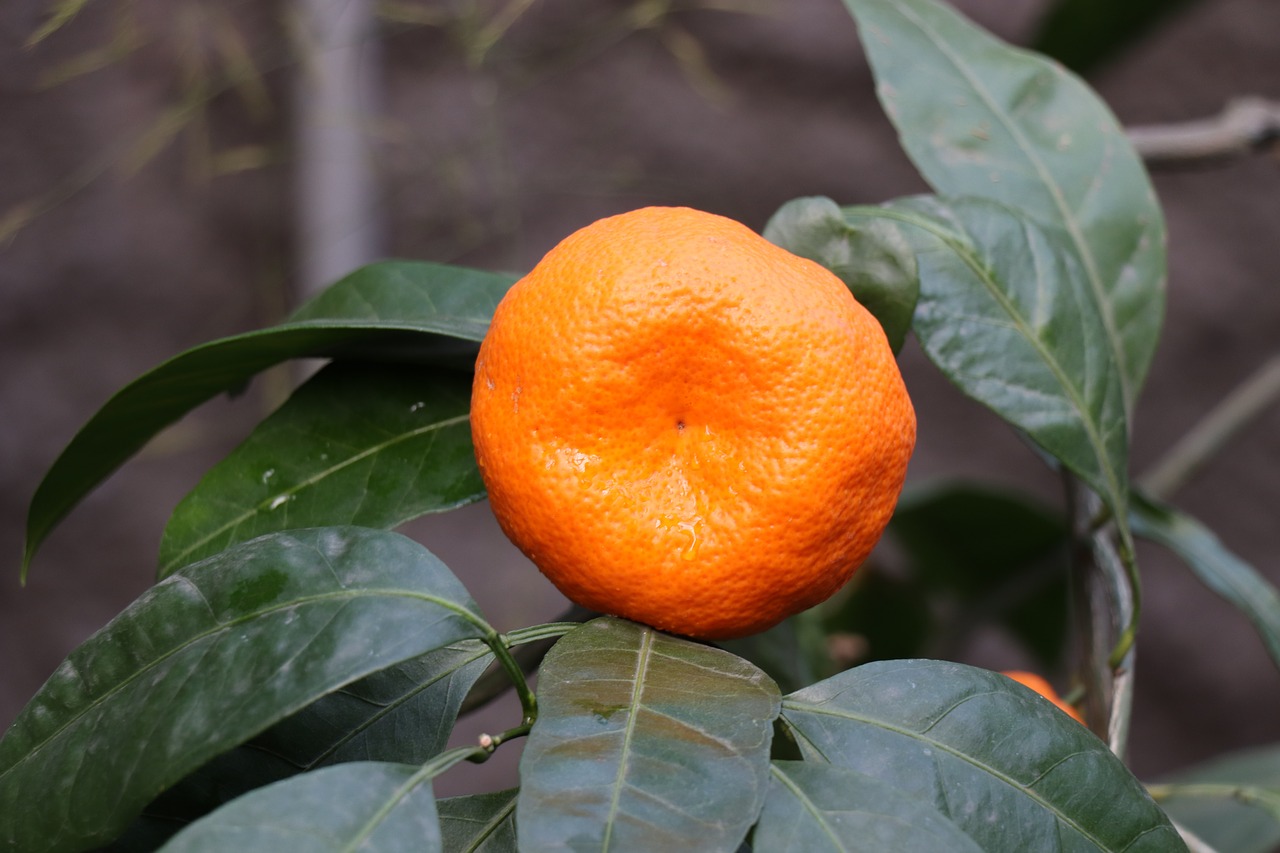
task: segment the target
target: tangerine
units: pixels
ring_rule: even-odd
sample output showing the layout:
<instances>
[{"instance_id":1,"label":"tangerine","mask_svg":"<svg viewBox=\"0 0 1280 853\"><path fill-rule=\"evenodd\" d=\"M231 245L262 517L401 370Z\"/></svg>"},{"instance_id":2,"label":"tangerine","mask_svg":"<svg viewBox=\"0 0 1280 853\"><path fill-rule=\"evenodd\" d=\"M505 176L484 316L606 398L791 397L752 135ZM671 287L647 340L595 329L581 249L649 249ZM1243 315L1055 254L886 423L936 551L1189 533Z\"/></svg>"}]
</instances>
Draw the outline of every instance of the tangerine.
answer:
<instances>
[{"instance_id":1,"label":"tangerine","mask_svg":"<svg viewBox=\"0 0 1280 853\"><path fill-rule=\"evenodd\" d=\"M845 583L878 541L896 505L915 440L915 416L892 351L878 322L828 269L783 250L731 219L686 208L650 207L599 220L559 242L499 303L478 355L472 398L472 429L477 458L496 518L506 534L569 599L587 608L700 639L732 638L760 631L829 597Z\"/></svg>"},{"instance_id":2,"label":"tangerine","mask_svg":"<svg viewBox=\"0 0 1280 853\"><path fill-rule=\"evenodd\" d=\"M1078 722L1084 724L1083 718L1077 709L1063 700L1045 678L1032 672L1013 670L1015 671L1003 671L1002 674L1043 696Z\"/></svg>"}]
</instances>

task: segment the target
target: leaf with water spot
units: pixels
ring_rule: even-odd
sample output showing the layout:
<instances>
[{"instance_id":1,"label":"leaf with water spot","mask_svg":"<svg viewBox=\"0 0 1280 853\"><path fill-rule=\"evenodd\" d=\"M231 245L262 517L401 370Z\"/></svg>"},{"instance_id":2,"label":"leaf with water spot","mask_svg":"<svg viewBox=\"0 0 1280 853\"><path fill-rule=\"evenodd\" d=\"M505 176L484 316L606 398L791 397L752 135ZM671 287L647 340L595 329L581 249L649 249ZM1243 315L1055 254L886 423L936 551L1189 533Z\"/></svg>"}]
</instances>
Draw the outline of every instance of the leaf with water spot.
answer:
<instances>
[{"instance_id":1,"label":"leaf with water spot","mask_svg":"<svg viewBox=\"0 0 1280 853\"><path fill-rule=\"evenodd\" d=\"M202 344L172 358L122 388L82 427L45 475L29 504L22 572L23 578L35 553L54 527L93 489L165 427L214 396L240 388L258 372L288 359L311 357L372 357L469 369L495 307L516 276L423 262L387 261L359 269L321 293L282 325Z\"/></svg>"},{"instance_id":2,"label":"leaf with water spot","mask_svg":"<svg viewBox=\"0 0 1280 853\"><path fill-rule=\"evenodd\" d=\"M550 650L540 672L538 687L539 714L522 757L516 822L521 851L574 850L664 850L735 851L759 813L768 783L769 750L779 698L776 686L755 666L727 652L607 616L590 622L566 635Z\"/></svg>"},{"instance_id":3,"label":"leaf with water spot","mask_svg":"<svg viewBox=\"0 0 1280 853\"><path fill-rule=\"evenodd\" d=\"M1118 367L1124 411L1131 413L1157 344L1163 314L1166 240L1163 216L1145 168L1113 114L1087 84L1049 59L1007 45L936 0L844 0L854 17L877 83L877 93L913 162L937 193L952 196L979 196L1017 207L1047 226L1061 228L1080 267L1105 332L1101 345Z\"/></svg>"},{"instance_id":4,"label":"leaf with water spot","mask_svg":"<svg viewBox=\"0 0 1280 853\"><path fill-rule=\"evenodd\" d=\"M445 510L480 499L484 494L471 441L469 413L470 375L448 371L381 363L341 362L328 366L297 390L280 409L261 423L243 444L208 472L194 490L177 506L166 528L160 550L160 575L264 533L301 527L349 524L388 529L425 513Z\"/></svg>"},{"instance_id":5,"label":"leaf with water spot","mask_svg":"<svg viewBox=\"0 0 1280 853\"><path fill-rule=\"evenodd\" d=\"M399 534L355 528L326 528L267 535L187 567L154 587L71 654L25 708L0 743L0 847L37 851L82 850L110 840L162 791L213 758L330 693L382 669L464 639L482 637L491 632L462 584L429 552Z\"/></svg>"},{"instance_id":6,"label":"leaf with water spot","mask_svg":"<svg viewBox=\"0 0 1280 853\"><path fill-rule=\"evenodd\" d=\"M1104 743L1042 697L998 673L953 663L914 660L871 663L845 672L783 698L781 717L807 761L827 762L868 775L933 808L955 824L985 851L1170 853L1187 849L1175 830L1138 781Z\"/></svg>"}]
</instances>

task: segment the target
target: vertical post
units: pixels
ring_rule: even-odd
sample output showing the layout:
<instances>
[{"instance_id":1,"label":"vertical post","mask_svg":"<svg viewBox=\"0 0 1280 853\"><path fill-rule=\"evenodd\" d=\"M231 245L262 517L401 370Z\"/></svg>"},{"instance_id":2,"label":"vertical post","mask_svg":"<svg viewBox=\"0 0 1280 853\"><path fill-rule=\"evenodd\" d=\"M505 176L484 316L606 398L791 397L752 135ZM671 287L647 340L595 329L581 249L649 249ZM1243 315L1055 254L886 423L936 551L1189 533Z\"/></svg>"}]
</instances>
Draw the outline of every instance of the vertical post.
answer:
<instances>
[{"instance_id":1,"label":"vertical post","mask_svg":"<svg viewBox=\"0 0 1280 853\"><path fill-rule=\"evenodd\" d=\"M296 42L300 60L294 91L294 112L297 281L296 299L303 300L354 268L375 259L380 253L382 228L378 208L375 173L369 140L379 65L372 0L297 0L295 22Z\"/></svg>"}]
</instances>

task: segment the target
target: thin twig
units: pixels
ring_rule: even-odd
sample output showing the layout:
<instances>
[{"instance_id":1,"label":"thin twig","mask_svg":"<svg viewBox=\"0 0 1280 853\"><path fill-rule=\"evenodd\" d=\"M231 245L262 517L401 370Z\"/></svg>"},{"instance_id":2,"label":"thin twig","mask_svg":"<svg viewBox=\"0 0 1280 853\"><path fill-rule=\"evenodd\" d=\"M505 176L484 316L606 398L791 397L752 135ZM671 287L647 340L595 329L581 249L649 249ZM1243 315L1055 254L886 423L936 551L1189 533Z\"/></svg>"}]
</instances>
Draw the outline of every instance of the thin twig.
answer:
<instances>
[{"instance_id":1,"label":"thin twig","mask_svg":"<svg viewBox=\"0 0 1280 853\"><path fill-rule=\"evenodd\" d=\"M1252 96L1244 96L1230 100L1219 116L1181 123L1130 127L1126 131L1131 142L1145 161L1150 164L1184 164L1238 157L1273 144L1280 138L1280 102Z\"/></svg>"},{"instance_id":2,"label":"thin twig","mask_svg":"<svg viewBox=\"0 0 1280 853\"><path fill-rule=\"evenodd\" d=\"M1190 480L1222 447L1228 443L1245 427L1280 399L1280 353L1276 353L1234 389L1174 445L1139 481L1146 493L1157 499L1167 499Z\"/></svg>"}]
</instances>

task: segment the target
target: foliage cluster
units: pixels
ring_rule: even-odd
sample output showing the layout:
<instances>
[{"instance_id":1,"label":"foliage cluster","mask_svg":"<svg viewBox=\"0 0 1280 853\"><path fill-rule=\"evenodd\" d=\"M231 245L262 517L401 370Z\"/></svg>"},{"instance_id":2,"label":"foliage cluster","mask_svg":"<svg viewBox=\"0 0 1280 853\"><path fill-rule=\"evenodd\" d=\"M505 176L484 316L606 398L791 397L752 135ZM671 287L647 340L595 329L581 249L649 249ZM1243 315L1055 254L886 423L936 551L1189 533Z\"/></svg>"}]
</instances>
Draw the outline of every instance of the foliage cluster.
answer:
<instances>
[{"instance_id":1,"label":"foliage cluster","mask_svg":"<svg viewBox=\"0 0 1280 853\"><path fill-rule=\"evenodd\" d=\"M1165 272L1164 221L1142 164L1109 111L1081 81L1045 58L1004 45L934 0L849 0L884 103L908 154L937 194L851 208L813 197L784 205L765 236L834 270L879 318L897 348L912 333L931 361L963 391L1021 432L1068 486L1062 508L965 484L939 484L905 496L890 531L910 566L903 576L866 570L845 596L762 635L716 648L607 616L498 633L447 566L393 527L483 498L467 423L471 363L495 305L514 277L424 262L387 261L351 273L278 326L196 346L142 376L105 403L53 465L31 503L24 570L42 541L79 500L168 423L277 362L306 356L330 359L177 506L161 543L157 584L67 658L0 741L0 844L23 851L301 849L433 850L656 849L740 850L1178 850L1185 844L1170 818L1229 850L1264 851L1280 841L1280 782L1274 750L1233 760L1156 788L1164 809L1122 763L1140 598L1134 536L1164 543L1253 622L1280 662L1280 597L1200 525L1129 482L1130 419L1159 336ZM1008 678L961 664L921 659L950 635L936 602L1003 623L1048 669L1075 660L1087 729ZM436 800L431 780L461 761L481 761L509 740L526 737L517 790ZM497 682L517 690L523 718L472 746L446 748L458 714L493 696ZM842 670L829 652L852 633L865 638L872 662ZM550 645L532 690L525 650Z\"/></svg>"}]
</instances>

